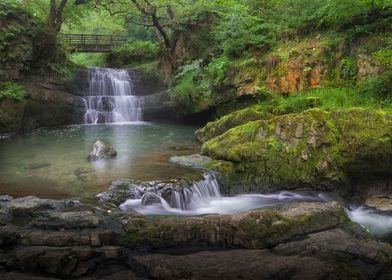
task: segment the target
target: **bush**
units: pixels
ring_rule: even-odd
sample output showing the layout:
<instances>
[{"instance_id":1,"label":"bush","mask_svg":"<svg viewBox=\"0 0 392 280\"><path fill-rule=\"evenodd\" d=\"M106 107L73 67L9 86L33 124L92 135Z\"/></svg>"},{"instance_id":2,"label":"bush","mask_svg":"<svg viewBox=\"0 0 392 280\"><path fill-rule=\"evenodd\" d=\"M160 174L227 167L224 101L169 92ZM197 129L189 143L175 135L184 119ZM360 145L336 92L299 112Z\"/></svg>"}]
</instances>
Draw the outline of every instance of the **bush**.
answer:
<instances>
[{"instance_id":1,"label":"bush","mask_svg":"<svg viewBox=\"0 0 392 280\"><path fill-rule=\"evenodd\" d=\"M113 51L108 57L108 61L112 64L118 65L122 65L139 64L151 61L157 59L160 50L160 46L150 41L140 41L138 40L116 47Z\"/></svg>"},{"instance_id":2,"label":"bush","mask_svg":"<svg viewBox=\"0 0 392 280\"><path fill-rule=\"evenodd\" d=\"M186 113L196 113L208 109L212 102L211 93L206 80L203 70L201 66L203 61L201 60L195 60L190 63L185 65L181 67L177 73L174 81L174 85L171 90L170 94L171 98L175 103L181 107L180 110Z\"/></svg>"},{"instance_id":3,"label":"bush","mask_svg":"<svg viewBox=\"0 0 392 280\"><path fill-rule=\"evenodd\" d=\"M260 18L247 15L239 15L234 13L226 16L216 28L215 33L218 43L226 54L233 57L238 57L242 56L247 52L261 52L269 50L275 43L276 33L276 26L273 24L265 22Z\"/></svg>"},{"instance_id":4,"label":"bush","mask_svg":"<svg viewBox=\"0 0 392 280\"><path fill-rule=\"evenodd\" d=\"M359 83L358 88L359 96L367 100L377 103L381 106L386 105L390 105L392 102L392 70L389 70L376 77L371 77Z\"/></svg>"},{"instance_id":5,"label":"bush","mask_svg":"<svg viewBox=\"0 0 392 280\"><path fill-rule=\"evenodd\" d=\"M16 83L10 82L4 82L0 83L0 99L4 98L5 97L10 97L16 100L23 100L26 96L27 94L24 88L20 85Z\"/></svg>"}]
</instances>

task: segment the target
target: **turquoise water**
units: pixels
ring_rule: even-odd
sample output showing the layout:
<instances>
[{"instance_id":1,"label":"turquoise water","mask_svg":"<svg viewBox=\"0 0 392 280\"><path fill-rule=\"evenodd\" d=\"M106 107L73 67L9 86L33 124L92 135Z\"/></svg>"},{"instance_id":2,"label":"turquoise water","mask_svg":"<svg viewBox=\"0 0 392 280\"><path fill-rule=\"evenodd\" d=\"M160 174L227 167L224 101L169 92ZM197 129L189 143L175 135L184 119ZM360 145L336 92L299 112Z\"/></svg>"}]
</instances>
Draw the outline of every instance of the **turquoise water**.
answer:
<instances>
[{"instance_id":1,"label":"turquoise water","mask_svg":"<svg viewBox=\"0 0 392 280\"><path fill-rule=\"evenodd\" d=\"M96 193L106 190L112 180L127 178L142 180L163 180L177 178L199 178L200 174L195 170L176 166L167 160L172 155L190 154L196 152L198 148L194 141L193 134L196 127L169 124L136 122L138 123L102 125L84 125L70 126L53 129L42 129L26 135L16 135L9 138L0 139L0 194L9 194L15 196L21 196L32 195L51 198L64 198L75 197L84 200L94 199ZM109 143L118 151L117 157L107 161L91 162L87 159L92 145L98 138Z\"/></svg>"}]
</instances>

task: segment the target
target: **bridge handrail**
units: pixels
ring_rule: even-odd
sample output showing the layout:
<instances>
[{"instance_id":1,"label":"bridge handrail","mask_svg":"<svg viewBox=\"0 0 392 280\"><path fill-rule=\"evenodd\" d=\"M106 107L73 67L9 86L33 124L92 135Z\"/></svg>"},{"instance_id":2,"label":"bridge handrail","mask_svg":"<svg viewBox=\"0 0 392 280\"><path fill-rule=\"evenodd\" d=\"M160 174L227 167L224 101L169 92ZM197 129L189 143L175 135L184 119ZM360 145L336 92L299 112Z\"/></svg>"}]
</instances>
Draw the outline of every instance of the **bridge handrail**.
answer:
<instances>
[{"instance_id":1,"label":"bridge handrail","mask_svg":"<svg viewBox=\"0 0 392 280\"><path fill-rule=\"evenodd\" d=\"M117 45L120 43L126 43L128 39L128 37L127 36L117 35L111 35L89 34L62 34L60 35L68 44L73 45L109 45L114 46L112 45Z\"/></svg>"}]
</instances>

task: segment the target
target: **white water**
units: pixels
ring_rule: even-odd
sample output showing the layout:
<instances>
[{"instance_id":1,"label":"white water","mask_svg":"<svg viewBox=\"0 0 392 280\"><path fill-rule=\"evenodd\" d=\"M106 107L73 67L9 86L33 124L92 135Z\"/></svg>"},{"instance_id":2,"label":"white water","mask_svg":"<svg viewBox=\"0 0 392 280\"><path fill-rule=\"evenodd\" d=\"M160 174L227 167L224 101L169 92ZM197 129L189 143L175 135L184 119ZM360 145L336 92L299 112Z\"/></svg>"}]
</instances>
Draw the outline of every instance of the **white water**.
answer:
<instances>
[{"instance_id":1,"label":"white water","mask_svg":"<svg viewBox=\"0 0 392 280\"><path fill-rule=\"evenodd\" d=\"M88 75L89 88L88 92L84 97L86 109L86 112L84 116L84 124L110 123L115 123L141 121L142 117L141 104L143 100L142 97L133 95L132 88L132 80L127 71L123 70L104 68L92 68L88 70L89 76Z\"/></svg>"},{"instance_id":2,"label":"white water","mask_svg":"<svg viewBox=\"0 0 392 280\"><path fill-rule=\"evenodd\" d=\"M205 173L204 180L193 183L190 187L173 191L169 202L161 197L161 204L142 205L142 187L140 190L140 197L137 199L129 199L119 206L122 210L132 209L144 215L187 215L189 216L211 214L231 214L292 202L325 202L333 200L323 193L313 195L301 193L285 191L271 194L245 194L228 197L221 195L218 183L213 174ZM361 206L355 209L346 209L349 218L362 226L375 236L384 239L392 239L392 218L391 213L387 213L370 208Z\"/></svg>"},{"instance_id":3,"label":"white water","mask_svg":"<svg viewBox=\"0 0 392 280\"><path fill-rule=\"evenodd\" d=\"M362 206L352 210L346 210L347 213L350 219L355 222L362 225L364 227L370 232L378 237L392 239L392 218L391 213L386 213L382 211L378 211L372 208Z\"/></svg>"},{"instance_id":4,"label":"white water","mask_svg":"<svg viewBox=\"0 0 392 280\"><path fill-rule=\"evenodd\" d=\"M172 206L161 197L161 204L155 204L147 206L142 205L142 199L128 199L119 207L124 210L133 209L142 214L147 215L162 215L167 214L186 215L221 214L232 214L259 208L297 201L308 201L312 202L319 201L326 201L329 199L322 194L313 195L284 191L274 194L246 194L229 197L222 196L219 189L219 185L214 176L209 173L205 173L204 180L194 183L191 187L172 192Z\"/></svg>"}]
</instances>

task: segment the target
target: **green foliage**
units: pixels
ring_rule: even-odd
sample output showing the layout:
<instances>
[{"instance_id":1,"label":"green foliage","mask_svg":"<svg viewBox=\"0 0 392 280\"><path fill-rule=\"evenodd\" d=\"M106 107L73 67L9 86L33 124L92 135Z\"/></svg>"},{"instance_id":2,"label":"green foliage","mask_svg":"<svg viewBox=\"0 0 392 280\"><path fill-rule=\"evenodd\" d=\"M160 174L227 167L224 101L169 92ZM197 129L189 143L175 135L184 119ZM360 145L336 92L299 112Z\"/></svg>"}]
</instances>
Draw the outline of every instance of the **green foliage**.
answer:
<instances>
[{"instance_id":1,"label":"green foliage","mask_svg":"<svg viewBox=\"0 0 392 280\"><path fill-rule=\"evenodd\" d=\"M392 38L388 38L390 39L385 43L383 47L377 51L373 53L373 56L382 64L390 68L391 70L392 66Z\"/></svg>"},{"instance_id":2,"label":"green foliage","mask_svg":"<svg viewBox=\"0 0 392 280\"><path fill-rule=\"evenodd\" d=\"M212 59L211 61L205 69L207 78L211 81L210 83L213 87L218 88L222 87L228 83L228 79L226 75L226 71L231 62L227 56L222 55L222 56L217 57Z\"/></svg>"},{"instance_id":3,"label":"green foliage","mask_svg":"<svg viewBox=\"0 0 392 280\"><path fill-rule=\"evenodd\" d=\"M180 68L175 78L174 85L170 92L171 100L180 106L180 110L187 113L194 113L202 111L208 109L212 101L211 97L210 92L206 83L205 77L201 66L202 60L196 60Z\"/></svg>"},{"instance_id":4,"label":"green foliage","mask_svg":"<svg viewBox=\"0 0 392 280\"><path fill-rule=\"evenodd\" d=\"M77 65L79 65L87 67L104 67L106 66L107 54L101 53L74 53L70 58L72 62L76 64Z\"/></svg>"},{"instance_id":5,"label":"green foliage","mask_svg":"<svg viewBox=\"0 0 392 280\"><path fill-rule=\"evenodd\" d=\"M349 84L355 84L358 70L357 71L356 61L355 59L350 57L351 58L344 58L341 62L341 78L347 82Z\"/></svg>"},{"instance_id":6,"label":"green foliage","mask_svg":"<svg viewBox=\"0 0 392 280\"><path fill-rule=\"evenodd\" d=\"M113 52L120 56L125 57L129 57L129 59L133 59L137 61L149 60L156 59L160 49L158 45L150 41L144 41L136 40L138 41L133 41L129 43L125 44L114 49Z\"/></svg>"},{"instance_id":7,"label":"green foliage","mask_svg":"<svg viewBox=\"0 0 392 280\"><path fill-rule=\"evenodd\" d=\"M117 67L121 67L125 65L129 66L133 66L147 63L153 61L157 59L160 52L160 47L156 44L150 41L144 41L136 40L123 45L117 47L108 55L107 60L110 65Z\"/></svg>"},{"instance_id":8,"label":"green foliage","mask_svg":"<svg viewBox=\"0 0 392 280\"><path fill-rule=\"evenodd\" d=\"M358 88L359 96L363 99L367 101L367 103L376 104L380 107L387 106L391 107L392 103L392 70L388 70L380 75L379 76L371 77L359 83Z\"/></svg>"},{"instance_id":9,"label":"green foliage","mask_svg":"<svg viewBox=\"0 0 392 280\"><path fill-rule=\"evenodd\" d=\"M0 101L2 98L9 97L10 97L16 100L23 100L26 96L27 94L24 88L20 85L16 83L10 82L4 82L0 83Z\"/></svg>"},{"instance_id":10,"label":"green foliage","mask_svg":"<svg viewBox=\"0 0 392 280\"><path fill-rule=\"evenodd\" d=\"M215 31L216 40L223 51L229 56L238 57L244 55L244 53L249 52L265 51L269 49L274 45L276 32L277 28L276 25L266 22L261 18L242 13L238 11L234 11L222 19L216 28Z\"/></svg>"},{"instance_id":11,"label":"green foliage","mask_svg":"<svg viewBox=\"0 0 392 280\"><path fill-rule=\"evenodd\" d=\"M77 4L76 1L68 0L64 9L61 16L63 23L76 28L82 24L84 16L90 11L93 6L93 1L86 1L81 5ZM39 18L43 22L47 21L50 9L50 1L46 0L22 0L20 1L24 8L26 10L32 15L37 18ZM57 8L59 5L59 1L57 1Z\"/></svg>"}]
</instances>

